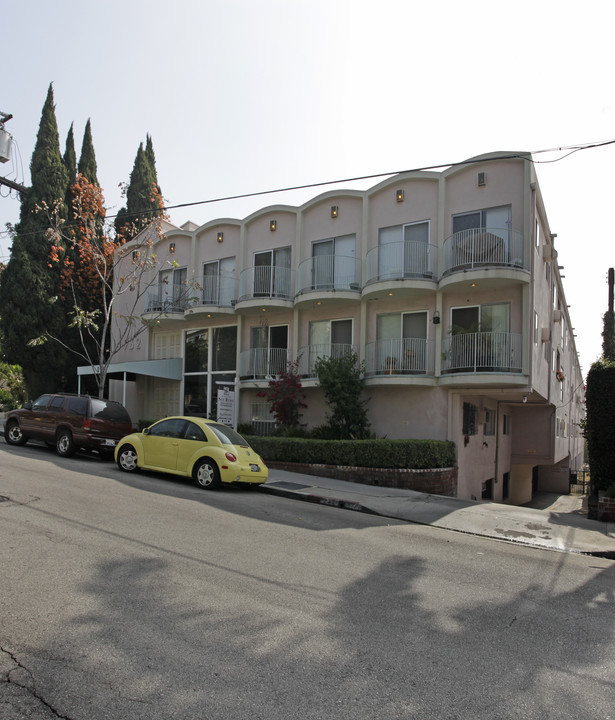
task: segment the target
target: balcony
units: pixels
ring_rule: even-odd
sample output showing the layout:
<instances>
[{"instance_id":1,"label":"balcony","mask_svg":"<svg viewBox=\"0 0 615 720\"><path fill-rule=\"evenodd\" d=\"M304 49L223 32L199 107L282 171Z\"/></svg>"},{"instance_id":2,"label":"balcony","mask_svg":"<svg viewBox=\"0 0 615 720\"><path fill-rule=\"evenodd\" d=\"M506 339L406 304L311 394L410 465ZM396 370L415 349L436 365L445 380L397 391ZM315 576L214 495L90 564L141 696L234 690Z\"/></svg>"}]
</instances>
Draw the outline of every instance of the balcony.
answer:
<instances>
[{"instance_id":1,"label":"balcony","mask_svg":"<svg viewBox=\"0 0 615 720\"><path fill-rule=\"evenodd\" d=\"M308 378L312 378L316 377L315 367L316 361L320 358L327 358L331 357L338 358L350 353L358 353L354 345L338 343L339 344L320 344L305 346L299 349L298 369L298 373L301 377Z\"/></svg>"},{"instance_id":2,"label":"balcony","mask_svg":"<svg viewBox=\"0 0 615 720\"><path fill-rule=\"evenodd\" d=\"M243 380L258 380L269 379L277 376L282 372L286 370L288 365L288 350L285 348L251 348L240 353L240 378Z\"/></svg>"},{"instance_id":3,"label":"balcony","mask_svg":"<svg viewBox=\"0 0 615 720\"><path fill-rule=\"evenodd\" d=\"M293 274L289 267L266 265L262 266L254 266L241 271L239 285L239 295L238 302L266 299L292 300L294 296L293 285Z\"/></svg>"},{"instance_id":4,"label":"balcony","mask_svg":"<svg viewBox=\"0 0 615 720\"><path fill-rule=\"evenodd\" d=\"M193 306L208 306L228 308L233 307L237 296L237 282L235 274L219 273L217 274L202 276L200 283L200 291L196 293L193 302Z\"/></svg>"},{"instance_id":5,"label":"balcony","mask_svg":"<svg viewBox=\"0 0 615 720\"><path fill-rule=\"evenodd\" d=\"M522 335L517 333L497 332L469 332L451 336L444 339L442 345L442 373L475 373L479 372L504 373L522 373Z\"/></svg>"},{"instance_id":6,"label":"balcony","mask_svg":"<svg viewBox=\"0 0 615 720\"><path fill-rule=\"evenodd\" d=\"M493 267L508 267L516 269L528 269L528 262L525 258L523 237L522 233L506 228L496 228L482 229L474 228L458 232L447 238L444 243L443 274L478 268Z\"/></svg>"},{"instance_id":7,"label":"balcony","mask_svg":"<svg viewBox=\"0 0 615 720\"><path fill-rule=\"evenodd\" d=\"M162 283L153 286L150 290L146 292L145 303L145 313L183 313L193 299L194 291L185 285L173 285Z\"/></svg>"},{"instance_id":8,"label":"balcony","mask_svg":"<svg viewBox=\"0 0 615 720\"><path fill-rule=\"evenodd\" d=\"M318 255L300 263L299 270L297 294L316 292L339 291L345 291L359 294L361 289L361 261L355 257L335 255Z\"/></svg>"},{"instance_id":9,"label":"balcony","mask_svg":"<svg viewBox=\"0 0 615 720\"><path fill-rule=\"evenodd\" d=\"M424 339L416 338L397 338L395 339L381 340L366 344L366 374L370 376L393 375L433 375L435 371L433 344Z\"/></svg>"},{"instance_id":10,"label":"balcony","mask_svg":"<svg viewBox=\"0 0 615 720\"><path fill-rule=\"evenodd\" d=\"M366 284L378 282L395 281L407 279L435 279L437 260L437 247L416 241L401 241L389 243L373 248L367 252L366 261Z\"/></svg>"}]
</instances>

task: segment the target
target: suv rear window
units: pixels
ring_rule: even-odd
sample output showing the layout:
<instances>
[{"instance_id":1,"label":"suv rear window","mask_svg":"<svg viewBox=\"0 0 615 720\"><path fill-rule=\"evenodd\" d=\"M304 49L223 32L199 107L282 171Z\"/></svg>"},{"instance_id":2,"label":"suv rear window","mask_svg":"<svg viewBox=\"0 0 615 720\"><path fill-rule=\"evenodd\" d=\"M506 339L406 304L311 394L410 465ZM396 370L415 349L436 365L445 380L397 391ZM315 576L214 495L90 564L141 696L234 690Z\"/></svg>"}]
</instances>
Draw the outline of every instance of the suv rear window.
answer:
<instances>
[{"instance_id":1,"label":"suv rear window","mask_svg":"<svg viewBox=\"0 0 615 720\"><path fill-rule=\"evenodd\" d=\"M119 403L112 401L107 401L96 398L91 398L91 415L93 417L118 423L131 424L130 418L125 408Z\"/></svg>"},{"instance_id":2,"label":"suv rear window","mask_svg":"<svg viewBox=\"0 0 615 720\"><path fill-rule=\"evenodd\" d=\"M87 415L88 399L84 397L69 397L68 411L73 414L85 417Z\"/></svg>"}]
</instances>

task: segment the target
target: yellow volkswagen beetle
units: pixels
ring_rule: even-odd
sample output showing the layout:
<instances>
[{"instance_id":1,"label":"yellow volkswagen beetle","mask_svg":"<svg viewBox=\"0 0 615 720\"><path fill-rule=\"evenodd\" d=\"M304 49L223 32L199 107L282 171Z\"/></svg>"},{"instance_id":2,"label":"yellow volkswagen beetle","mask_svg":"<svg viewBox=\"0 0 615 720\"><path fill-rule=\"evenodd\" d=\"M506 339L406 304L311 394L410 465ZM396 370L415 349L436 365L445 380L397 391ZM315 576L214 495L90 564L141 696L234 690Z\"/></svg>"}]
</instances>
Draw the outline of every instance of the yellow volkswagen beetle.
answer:
<instances>
[{"instance_id":1,"label":"yellow volkswagen beetle","mask_svg":"<svg viewBox=\"0 0 615 720\"><path fill-rule=\"evenodd\" d=\"M162 419L141 432L131 434L121 439L115 450L115 459L121 471L130 472L144 469L191 477L197 486L207 489L216 489L223 483L243 483L260 484L267 481L268 469L262 459L235 430L218 422L198 417L175 416Z\"/></svg>"}]
</instances>

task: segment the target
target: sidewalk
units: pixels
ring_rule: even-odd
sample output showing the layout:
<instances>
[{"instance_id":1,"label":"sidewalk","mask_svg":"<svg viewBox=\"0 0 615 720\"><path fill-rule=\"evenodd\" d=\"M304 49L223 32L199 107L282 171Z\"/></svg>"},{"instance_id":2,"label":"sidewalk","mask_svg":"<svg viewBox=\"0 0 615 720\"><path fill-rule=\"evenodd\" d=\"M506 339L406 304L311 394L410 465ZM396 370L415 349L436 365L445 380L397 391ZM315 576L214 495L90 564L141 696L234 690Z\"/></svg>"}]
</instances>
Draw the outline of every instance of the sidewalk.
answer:
<instances>
[{"instance_id":1,"label":"sidewalk","mask_svg":"<svg viewBox=\"0 0 615 720\"><path fill-rule=\"evenodd\" d=\"M398 489L386 488L311 476L271 468L268 481L260 487L261 491L282 496L401 520L541 548L574 553L595 555L615 559L615 524L590 520L580 512L580 504L576 497L562 496L560 501L554 503L547 497L547 509L457 499Z\"/></svg>"}]
</instances>

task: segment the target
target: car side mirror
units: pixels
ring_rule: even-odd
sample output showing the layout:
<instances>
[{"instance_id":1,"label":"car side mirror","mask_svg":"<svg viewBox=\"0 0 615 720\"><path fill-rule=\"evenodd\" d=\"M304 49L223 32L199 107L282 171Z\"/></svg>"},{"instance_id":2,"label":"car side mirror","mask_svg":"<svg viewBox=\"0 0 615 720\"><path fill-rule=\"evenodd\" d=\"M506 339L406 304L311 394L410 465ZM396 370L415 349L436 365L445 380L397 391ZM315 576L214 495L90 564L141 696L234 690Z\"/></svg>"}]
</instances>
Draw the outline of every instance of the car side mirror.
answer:
<instances>
[{"instance_id":1,"label":"car side mirror","mask_svg":"<svg viewBox=\"0 0 615 720\"><path fill-rule=\"evenodd\" d=\"M149 427L145 428L144 428L142 432L143 432L144 435L148 435L149 433Z\"/></svg>"},{"instance_id":2,"label":"car side mirror","mask_svg":"<svg viewBox=\"0 0 615 720\"><path fill-rule=\"evenodd\" d=\"M31 410L32 408L32 403L30 402L26 402L25 404L24 402L23 408L27 410Z\"/></svg>"}]
</instances>

